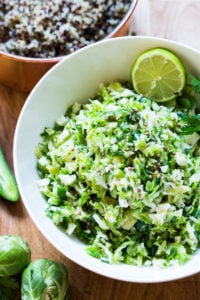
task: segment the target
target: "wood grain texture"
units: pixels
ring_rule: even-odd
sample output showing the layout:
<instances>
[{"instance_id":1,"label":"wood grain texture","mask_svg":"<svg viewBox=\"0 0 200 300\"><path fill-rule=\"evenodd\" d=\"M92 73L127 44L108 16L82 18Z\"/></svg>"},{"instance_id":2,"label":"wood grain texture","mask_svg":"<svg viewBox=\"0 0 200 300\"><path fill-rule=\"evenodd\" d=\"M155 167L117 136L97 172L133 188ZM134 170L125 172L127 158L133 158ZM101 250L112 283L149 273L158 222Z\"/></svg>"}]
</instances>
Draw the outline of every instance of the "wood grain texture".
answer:
<instances>
[{"instance_id":1,"label":"wood grain texture","mask_svg":"<svg viewBox=\"0 0 200 300\"><path fill-rule=\"evenodd\" d=\"M138 35L145 35L156 36L171 39L180 42L185 43L190 46L200 49L200 0L139 0L137 7L135 11L135 17L132 23L132 30Z\"/></svg>"},{"instance_id":2,"label":"wood grain texture","mask_svg":"<svg viewBox=\"0 0 200 300\"><path fill-rule=\"evenodd\" d=\"M57 260L65 264L69 272L69 300L200 300L200 274L181 279L176 281L153 284L142 284L128 283L107 278L93 273L81 267L70 261L57 251L41 234L28 215L21 200L17 203L13 203L0 199L0 234L18 234L25 238L30 245L32 252L32 260L39 258L45 257ZM189 45L200 49L200 0L140 0L136 9L131 30L136 32L139 35L148 35L169 38ZM10 165L13 169L12 149L13 151L13 139L16 123L20 112L26 99L27 95L12 90L0 84L0 142Z\"/></svg>"}]
</instances>

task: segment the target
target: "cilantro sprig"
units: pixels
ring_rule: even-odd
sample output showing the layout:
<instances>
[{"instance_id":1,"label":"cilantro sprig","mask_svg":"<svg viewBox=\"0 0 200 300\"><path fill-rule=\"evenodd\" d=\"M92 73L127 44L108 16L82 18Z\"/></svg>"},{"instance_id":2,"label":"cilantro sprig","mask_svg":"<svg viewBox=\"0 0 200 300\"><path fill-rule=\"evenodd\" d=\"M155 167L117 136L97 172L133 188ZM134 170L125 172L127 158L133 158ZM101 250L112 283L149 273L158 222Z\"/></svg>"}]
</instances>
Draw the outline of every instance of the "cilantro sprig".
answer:
<instances>
[{"instance_id":1,"label":"cilantro sprig","mask_svg":"<svg viewBox=\"0 0 200 300\"><path fill-rule=\"evenodd\" d=\"M200 131L200 114L196 114L198 115L190 115L188 116L184 115L181 120L184 124L181 129L181 132L186 135L189 135Z\"/></svg>"},{"instance_id":2,"label":"cilantro sprig","mask_svg":"<svg viewBox=\"0 0 200 300\"><path fill-rule=\"evenodd\" d=\"M192 88L195 93L200 93L200 78L198 78L190 74L189 74L188 78L189 80L189 84Z\"/></svg>"},{"instance_id":3,"label":"cilantro sprig","mask_svg":"<svg viewBox=\"0 0 200 300\"><path fill-rule=\"evenodd\" d=\"M185 103L186 108L194 108L194 98L197 94L200 96L200 78L194 76L190 74L188 76L188 80L184 90L183 95L180 101L184 106ZM181 132L186 135L188 135L192 134L196 132L200 132L200 114L190 114L188 115L184 114L181 116L181 120L183 125L181 128Z\"/></svg>"}]
</instances>

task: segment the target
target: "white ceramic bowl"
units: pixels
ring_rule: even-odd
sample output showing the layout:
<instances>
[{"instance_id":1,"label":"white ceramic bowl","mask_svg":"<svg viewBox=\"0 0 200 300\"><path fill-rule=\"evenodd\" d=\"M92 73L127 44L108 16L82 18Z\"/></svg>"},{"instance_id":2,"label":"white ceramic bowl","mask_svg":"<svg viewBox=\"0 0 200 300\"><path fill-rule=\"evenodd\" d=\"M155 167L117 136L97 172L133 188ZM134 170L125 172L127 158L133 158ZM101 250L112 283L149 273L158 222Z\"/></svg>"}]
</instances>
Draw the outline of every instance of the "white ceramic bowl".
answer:
<instances>
[{"instance_id":1,"label":"white ceramic bowl","mask_svg":"<svg viewBox=\"0 0 200 300\"><path fill-rule=\"evenodd\" d=\"M39 178L36 168L36 159L34 155L34 150L36 145L40 139L40 134L43 130L45 126L49 126L53 125L55 120L64 112L69 104L75 101L84 101L95 94L101 82L107 82L115 80L129 80L130 67L133 61L140 52L153 47L164 47L175 52L183 61L188 71L200 76L200 52L175 42L162 39L141 36L139 37L120 37L109 40L105 40L84 48L68 56L48 71L35 87L28 98L21 112L16 129L14 141L14 164L16 177L24 204L30 216L44 236L62 253L71 260L85 268L105 276L116 279L131 282L159 282L172 280L191 275L200 271L200 251L195 254L189 262L182 266L169 267L165 269L161 269L150 267L138 267L122 264L106 264L86 254L82 243L67 236L54 225L44 214L46 203L40 193L36 182Z\"/></svg>"}]
</instances>

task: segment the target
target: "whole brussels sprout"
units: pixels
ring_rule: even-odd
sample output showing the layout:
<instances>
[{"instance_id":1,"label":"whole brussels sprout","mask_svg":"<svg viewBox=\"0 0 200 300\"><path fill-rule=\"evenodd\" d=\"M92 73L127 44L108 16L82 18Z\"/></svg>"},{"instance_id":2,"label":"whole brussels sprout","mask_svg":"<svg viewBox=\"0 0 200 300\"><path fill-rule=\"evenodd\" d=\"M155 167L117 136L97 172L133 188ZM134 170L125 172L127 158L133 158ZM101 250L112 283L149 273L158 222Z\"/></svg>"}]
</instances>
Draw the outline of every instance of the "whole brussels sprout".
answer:
<instances>
[{"instance_id":1,"label":"whole brussels sprout","mask_svg":"<svg viewBox=\"0 0 200 300\"><path fill-rule=\"evenodd\" d=\"M31 251L29 246L27 242L22 238L16 235L3 235L1 236L0 237L0 277L11 276L15 275L19 273L29 264L31 256Z\"/></svg>"},{"instance_id":2,"label":"whole brussels sprout","mask_svg":"<svg viewBox=\"0 0 200 300\"><path fill-rule=\"evenodd\" d=\"M67 299L68 281L68 273L66 268L61 263L57 262L44 258L42 258L31 262L23 272L22 274L21 289L21 300L63 300Z\"/></svg>"}]
</instances>

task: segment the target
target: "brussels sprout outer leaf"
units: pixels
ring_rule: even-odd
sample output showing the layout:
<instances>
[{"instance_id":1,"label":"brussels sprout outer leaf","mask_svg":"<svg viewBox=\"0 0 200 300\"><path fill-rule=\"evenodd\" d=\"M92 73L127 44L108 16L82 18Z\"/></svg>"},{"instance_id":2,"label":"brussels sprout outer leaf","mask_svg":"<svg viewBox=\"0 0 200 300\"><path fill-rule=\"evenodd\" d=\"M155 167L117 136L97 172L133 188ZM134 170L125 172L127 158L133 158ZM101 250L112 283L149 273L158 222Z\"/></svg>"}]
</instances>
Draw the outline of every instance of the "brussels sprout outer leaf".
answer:
<instances>
[{"instance_id":1,"label":"brussels sprout outer leaf","mask_svg":"<svg viewBox=\"0 0 200 300\"><path fill-rule=\"evenodd\" d=\"M60 263L48 259L45 258L32 261L22 273L21 292L21 300L42 300L46 299L51 300L63 300L67 299L68 281L68 273L66 268Z\"/></svg>"},{"instance_id":2,"label":"brussels sprout outer leaf","mask_svg":"<svg viewBox=\"0 0 200 300\"><path fill-rule=\"evenodd\" d=\"M29 264L31 255L31 251L29 246L27 242L23 239L20 237L16 235L3 235L1 236L0 237L0 277L10 276L18 274L23 271L24 268Z\"/></svg>"},{"instance_id":3,"label":"brussels sprout outer leaf","mask_svg":"<svg viewBox=\"0 0 200 300\"><path fill-rule=\"evenodd\" d=\"M19 285L15 278L5 277L0 278L0 299L3 300L13 300L15 298L16 292L16 291L19 287Z\"/></svg>"}]
</instances>

